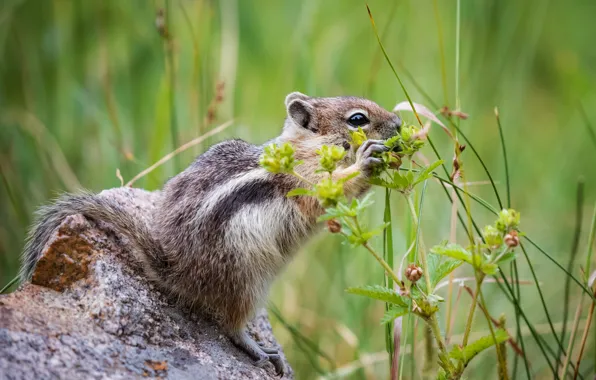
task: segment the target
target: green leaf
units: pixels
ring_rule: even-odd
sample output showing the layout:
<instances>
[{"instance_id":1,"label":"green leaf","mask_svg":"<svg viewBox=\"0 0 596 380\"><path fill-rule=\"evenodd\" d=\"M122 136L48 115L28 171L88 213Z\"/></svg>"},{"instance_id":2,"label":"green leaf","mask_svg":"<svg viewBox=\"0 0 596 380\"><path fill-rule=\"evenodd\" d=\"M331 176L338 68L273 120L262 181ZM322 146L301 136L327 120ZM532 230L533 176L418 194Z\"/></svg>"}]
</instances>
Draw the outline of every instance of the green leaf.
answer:
<instances>
[{"instance_id":1,"label":"green leaf","mask_svg":"<svg viewBox=\"0 0 596 380\"><path fill-rule=\"evenodd\" d=\"M369 178L369 183L373 185L387 188L391 188L393 189L395 188L393 184L393 183L379 177L375 177L370 179Z\"/></svg>"},{"instance_id":2,"label":"green leaf","mask_svg":"<svg viewBox=\"0 0 596 380\"><path fill-rule=\"evenodd\" d=\"M494 263L485 262L480 265L480 270L484 273L488 275L493 275L497 273L498 269L498 265Z\"/></svg>"},{"instance_id":3,"label":"green leaf","mask_svg":"<svg viewBox=\"0 0 596 380\"><path fill-rule=\"evenodd\" d=\"M473 264L472 254L464 248L459 245L455 244L450 244L446 245L441 245L435 246L431 249L431 253L444 256L450 257L454 259L461 260Z\"/></svg>"},{"instance_id":4,"label":"green leaf","mask_svg":"<svg viewBox=\"0 0 596 380\"><path fill-rule=\"evenodd\" d=\"M390 309L386 311L382 319L381 320L381 324L391 323L392 321L401 316L406 315L409 311L409 305L408 307L400 306L395 306L395 305L390 307Z\"/></svg>"},{"instance_id":5,"label":"green leaf","mask_svg":"<svg viewBox=\"0 0 596 380\"><path fill-rule=\"evenodd\" d=\"M346 289L346 292L353 294L365 296L371 298L382 301L390 303L407 308L409 305L408 299L400 295L393 290L379 285L367 285L369 286L353 287Z\"/></svg>"},{"instance_id":6,"label":"green leaf","mask_svg":"<svg viewBox=\"0 0 596 380\"><path fill-rule=\"evenodd\" d=\"M465 366L477 355L481 352L495 345L495 340L497 344L503 343L509 339L508 333L502 329L497 329L495 332L495 338L492 335L485 336L469 344L463 349L456 345L450 352L450 357L461 362Z\"/></svg>"},{"instance_id":7,"label":"green leaf","mask_svg":"<svg viewBox=\"0 0 596 380\"><path fill-rule=\"evenodd\" d=\"M433 289L441 280L447 276L457 268L463 263L463 261L447 256L442 256L437 254L429 253L427 256L428 265L430 278Z\"/></svg>"},{"instance_id":8,"label":"green leaf","mask_svg":"<svg viewBox=\"0 0 596 380\"><path fill-rule=\"evenodd\" d=\"M413 186L433 176L432 175L433 170L442 165L444 161L442 160L438 160L430 165L421 172L419 174L416 179L412 184L412 186Z\"/></svg>"},{"instance_id":9,"label":"green leaf","mask_svg":"<svg viewBox=\"0 0 596 380\"><path fill-rule=\"evenodd\" d=\"M308 195L312 195L313 193L313 192L307 189L303 188L297 188L288 192L286 196L289 197L299 196Z\"/></svg>"},{"instance_id":10,"label":"green leaf","mask_svg":"<svg viewBox=\"0 0 596 380\"><path fill-rule=\"evenodd\" d=\"M516 253L513 251L511 251L506 253L502 256L499 259L499 260L495 263L499 265L510 262L516 259Z\"/></svg>"}]
</instances>

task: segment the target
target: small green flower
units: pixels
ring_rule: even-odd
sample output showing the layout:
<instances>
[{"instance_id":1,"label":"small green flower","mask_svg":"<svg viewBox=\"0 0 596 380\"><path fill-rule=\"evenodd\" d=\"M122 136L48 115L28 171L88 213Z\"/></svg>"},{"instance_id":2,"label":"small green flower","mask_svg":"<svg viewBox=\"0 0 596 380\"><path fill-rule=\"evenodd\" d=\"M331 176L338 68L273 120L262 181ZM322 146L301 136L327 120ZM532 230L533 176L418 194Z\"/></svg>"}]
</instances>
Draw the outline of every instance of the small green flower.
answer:
<instances>
[{"instance_id":1,"label":"small green flower","mask_svg":"<svg viewBox=\"0 0 596 380\"><path fill-rule=\"evenodd\" d=\"M260 156L259 164L268 171L274 173L292 173L297 165L301 164L303 161L296 161L294 157L294 150L290 143L285 143L279 147L276 143L272 143L264 148L264 152Z\"/></svg>"},{"instance_id":2,"label":"small green flower","mask_svg":"<svg viewBox=\"0 0 596 380\"><path fill-rule=\"evenodd\" d=\"M320 171L332 173L336 169L337 163L343 159L347 153L343 147L332 145L333 146L323 145L317 152L320 157L319 165L320 163Z\"/></svg>"},{"instance_id":3,"label":"small green flower","mask_svg":"<svg viewBox=\"0 0 596 380\"><path fill-rule=\"evenodd\" d=\"M359 127L357 131L352 132L352 130L350 133L352 138L352 142L351 145L356 149L362 145L367 139L367 137L365 133L361 127Z\"/></svg>"},{"instance_id":4,"label":"small green flower","mask_svg":"<svg viewBox=\"0 0 596 380\"><path fill-rule=\"evenodd\" d=\"M412 125L410 125L402 128L400 134L402 141L406 143L410 142L412 138L416 131L416 127Z\"/></svg>"},{"instance_id":5,"label":"small green flower","mask_svg":"<svg viewBox=\"0 0 596 380\"><path fill-rule=\"evenodd\" d=\"M504 233L512 229L517 229L520 222L520 213L513 209L504 209L499 213L499 217L495 223L495 228Z\"/></svg>"},{"instance_id":6,"label":"small green flower","mask_svg":"<svg viewBox=\"0 0 596 380\"><path fill-rule=\"evenodd\" d=\"M483 236L485 240L487 245L491 247L498 247L502 245L503 241L502 234L498 229L491 225L488 225L484 227Z\"/></svg>"},{"instance_id":7,"label":"small green flower","mask_svg":"<svg viewBox=\"0 0 596 380\"><path fill-rule=\"evenodd\" d=\"M325 178L315 185L315 190L316 196L319 201L324 208L335 207L339 201L341 201L344 197L344 190L342 182L336 182L329 178Z\"/></svg>"},{"instance_id":8,"label":"small green flower","mask_svg":"<svg viewBox=\"0 0 596 380\"><path fill-rule=\"evenodd\" d=\"M406 156L411 156L420 149L424 146L425 142L417 136L420 129L412 125L402 127L399 136L399 144L401 147L401 151L400 153Z\"/></svg>"}]
</instances>

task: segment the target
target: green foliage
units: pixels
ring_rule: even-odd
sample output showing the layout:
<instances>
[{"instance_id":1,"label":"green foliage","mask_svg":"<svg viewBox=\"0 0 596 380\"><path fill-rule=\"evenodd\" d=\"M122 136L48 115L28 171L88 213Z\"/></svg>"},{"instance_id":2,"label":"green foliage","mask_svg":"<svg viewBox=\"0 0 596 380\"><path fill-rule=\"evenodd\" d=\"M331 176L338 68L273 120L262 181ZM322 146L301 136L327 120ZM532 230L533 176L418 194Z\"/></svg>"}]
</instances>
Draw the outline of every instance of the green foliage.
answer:
<instances>
[{"instance_id":1,"label":"green foliage","mask_svg":"<svg viewBox=\"0 0 596 380\"><path fill-rule=\"evenodd\" d=\"M295 167L303 162L295 160L293 147L289 143L285 143L279 147L276 143L272 143L264 148L264 151L260 158L259 164L268 171L274 173L293 173Z\"/></svg>"},{"instance_id":2,"label":"green foliage","mask_svg":"<svg viewBox=\"0 0 596 380\"><path fill-rule=\"evenodd\" d=\"M364 296L381 301L393 304L397 306L406 308L409 307L410 302L407 298L397 293L393 290L379 285L368 285L364 286L356 287L351 287L345 290L349 293Z\"/></svg>"},{"instance_id":3,"label":"green foliage","mask_svg":"<svg viewBox=\"0 0 596 380\"><path fill-rule=\"evenodd\" d=\"M316 152L320 157L319 164L320 168L317 170L319 171L331 173L336 169L337 163L343 159L347 153L343 147L338 146L334 145L330 146L324 145Z\"/></svg>"},{"instance_id":4,"label":"green foliage","mask_svg":"<svg viewBox=\"0 0 596 380\"><path fill-rule=\"evenodd\" d=\"M490 335L484 336L473 342L469 343L466 347L462 348L458 345L455 345L449 353L449 357L455 361L458 366L465 368L473 358L483 351L497 344L503 343L509 339L508 332L502 329L496 329L494 336Z\"/></svg>"},{"instance_id":5,"label":"green foliage","mask_svg":"<svg viewBox=\"0 0 596 380\"><path fill-rule=\"evenodd\" d=\"M392 322L397 318L407 314L410 310L409 307L400 306L396 306L394 305L389 307L389 308L385 313L381 320L381 324L387 324Z\"/></svg>"},{"instance_id":6,"label":"green foliage","mask_svg":"<svg viewBox=\"0 0 596 380\"><path fill-rule=\"evenodd\" d=\"M500 211L499 216L495 224L496 229L502 232L507 232L512 229L517 229L520 221L520 213L513 209L504 209Z\"/></svg>"},{"instance_id":7,"label":"green foliage","mask_svg":"<svg viewBox=\"0 0 596 380\"><path fill-rule=\"evenodd\" d=\"M425 145L425 143L422 139L421 132L420 128L413 125L410 125L402 127L397 139L398 143L401 148L404 155L411 157Z\"/></svg>"},{"instance_id":8,"label":"green foliage","mask_svg":"<svg viewBox=\"0 0 596 380\"><path fill-rule=\"evenodd\" d=\"M461 266L464 261L453 258L431 253L427 255L429 271L431 279L431 286L434 288L442 279L446 277L452 272L460 266Z\"/></svg>"},{"instance_id":9,"label":"green foliage","mask_svg":"<svg viewBox=\"0 0 596 380\"><path fill-rule=\"evenodd\" d=\"M366 133L363 131L362 127L359 127L357 131L350 131L351 139L351 145L356 149L362 145L367 139Z\"/></svg>"},{"instance_id":10,"label":"green foliage","mask_svg":"<svg viewBox=\"0 0 596 380\"><path fill-rule=\"evenodd\" d=\"M443 160L438 160L422 170L415 175L413 171L407 171L402 174L397 170L390 172L385 178L381 177L375 177L370 180L371 184L378 186L396 190L402 193L407 194L411 193L415 186L432 177L433 175L433 170L443 164Z\"/></svg>"}]
</instances>

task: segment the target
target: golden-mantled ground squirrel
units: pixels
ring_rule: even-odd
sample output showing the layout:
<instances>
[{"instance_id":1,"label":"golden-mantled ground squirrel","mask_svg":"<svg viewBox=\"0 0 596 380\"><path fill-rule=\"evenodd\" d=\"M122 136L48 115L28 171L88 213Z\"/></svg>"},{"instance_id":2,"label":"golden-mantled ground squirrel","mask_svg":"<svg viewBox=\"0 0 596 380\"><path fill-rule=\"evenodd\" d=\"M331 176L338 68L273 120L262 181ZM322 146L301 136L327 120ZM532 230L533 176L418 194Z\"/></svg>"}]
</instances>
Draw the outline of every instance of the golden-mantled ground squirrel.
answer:
<instances>
[{"instance_id":1,"label":"golden-mantled ground squirrel","mask_svg":"<svg viewBox=\"0 0 596 380\"><path fill-rule=\"evenodd\" d=\"M275 349L267 348L256 342L246 333L245 326L258 306L265 302L270 284L301 246L317 229L317 217L324 211L315 198L306 196L287 198L286 194L293 189L305 185L291 175L269 173L259 166L259 158L265 145L258 146L239 140L228 140L212 146L185 170L165 183L151 226L137 220L108 198L88 193L65 195L50 205L41 208L25 247L22 259L21 279L26 282L30 278L44 246L54 231L68 215L81 214L88 218L107 222L132 241L134 258L140 262L147 277L173 298L184 301L213 316L234 343L248 354L259 367L270 360L279 375L284 372L283 362ZM349 151L333 176L343 177L357 171L361 173L344 184L347 198L361 196L369 189L368 176L381 161L372 154L387 150L382 141L396 134L401 125L401 120L372 101L355 97L316 98L295 92L286 97L287 118L281 135L268 143L292 143L296 158L305 162L296 168L297 172L313 182L318 182L323 174L315 173L318 163L316 152L322 145L339 145ZM369 138L358 150L350 147L350 132L361 126Z\"/></svg>"}]
</instances>

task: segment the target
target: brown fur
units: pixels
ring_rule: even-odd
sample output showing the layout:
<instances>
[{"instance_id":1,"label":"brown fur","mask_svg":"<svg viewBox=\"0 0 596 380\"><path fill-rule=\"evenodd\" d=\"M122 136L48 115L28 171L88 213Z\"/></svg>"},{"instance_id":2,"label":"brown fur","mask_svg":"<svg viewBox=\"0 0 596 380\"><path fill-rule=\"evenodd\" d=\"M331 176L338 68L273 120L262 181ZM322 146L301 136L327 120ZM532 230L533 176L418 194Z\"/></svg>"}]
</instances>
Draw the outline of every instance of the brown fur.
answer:
<instances>
[{"instance_id":1,"label":"brown fur","mask_svg":"<svg viewBox=\"0 0 596 380\"><path fill-rule=\"evenodd\" d=\"M22 279L29 279L41 254L41 249L53 231L67 215L79 213L89 218L109 221L118 231L130 237L135 247L135 254L143 263L146 275L172 296L212 315L239 346L262 361L264 353L255 348L247 337L239 334L258 306L265 301L270 284L301 246L317 230L316 219L324 210L313 197L286 198L287 191L306 185L290 175L267 173L257 164L264 147L252 145L240 140L229 140L213 146L185 170L166 183L151 228L138 221L109 199L90 194L63 196L56 204L44 207L32 231L23 256ZM297 158L305 161L297 170L313 183L319 181L323 174L315 173L318 163L317 151L323 144L345 146L351 141L347 116L355 110L362 110L371 121L365 128L369 139L386 139L395 134L401 123L398 117L368 100L354 97L314 98L298 93L292 93L285 99L288 113L283 132L274 142L278 143L291 142L295 148ZM348 198L361 195L369 189L367 174L376 162L370 150L363 146L357 150L353 146L333 176L340 178L358 171L360 175L345 183L345 193ZM280 372L278 358L268 356ZM376 143L377 150L383 147L381 143Z\"/></svg>"}]
</instances>

